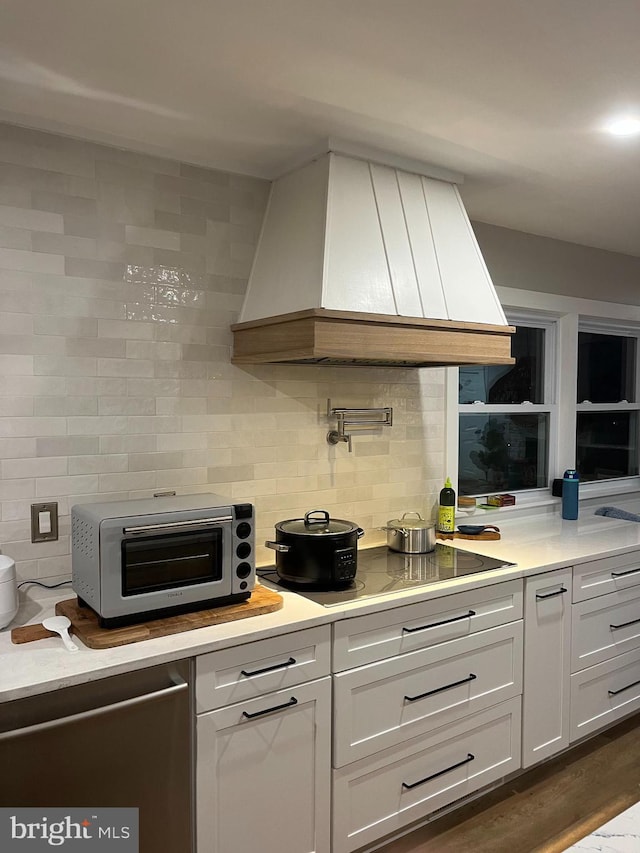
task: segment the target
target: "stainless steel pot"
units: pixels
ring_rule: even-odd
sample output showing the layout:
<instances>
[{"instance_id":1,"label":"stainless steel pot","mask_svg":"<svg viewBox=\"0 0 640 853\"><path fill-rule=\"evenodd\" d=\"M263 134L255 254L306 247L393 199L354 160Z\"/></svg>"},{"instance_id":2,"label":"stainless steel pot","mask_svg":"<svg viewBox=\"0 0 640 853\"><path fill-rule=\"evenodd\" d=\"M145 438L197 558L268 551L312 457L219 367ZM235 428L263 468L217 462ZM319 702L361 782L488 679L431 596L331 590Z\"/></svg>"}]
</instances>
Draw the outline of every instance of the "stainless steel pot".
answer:
<instances>
[{"instance_id":1,"label":"stainless steel pot","mask_svg":"<svg viewBox=\"0 0 640 853\"><path fill-rule=\"evenodd\" d=\"M355 577L357 568L357 542L364 534L364 530L352 522L340 519L331 518L327 510L313 510L306 513L303 519L290 519L276 524L276 541L266 541L265 546L276 551L276 571L281 580L292 585L318 589L340 589L350 585Z\"/></svg>"},{"instance_id":2,"label":"stainless steel pot","mask_svg":"<svg viewBox=\"0 0 640 853\"><path fill-rule=\"evenodd\" d=\"M435 525L424 520L418 512L405 512L401 519L389 520L386 526L379 529L387 531L387 546L392 550L403 553L412 554L426 553L434 550L436 545Z\"/></svg>"}]
</instances>

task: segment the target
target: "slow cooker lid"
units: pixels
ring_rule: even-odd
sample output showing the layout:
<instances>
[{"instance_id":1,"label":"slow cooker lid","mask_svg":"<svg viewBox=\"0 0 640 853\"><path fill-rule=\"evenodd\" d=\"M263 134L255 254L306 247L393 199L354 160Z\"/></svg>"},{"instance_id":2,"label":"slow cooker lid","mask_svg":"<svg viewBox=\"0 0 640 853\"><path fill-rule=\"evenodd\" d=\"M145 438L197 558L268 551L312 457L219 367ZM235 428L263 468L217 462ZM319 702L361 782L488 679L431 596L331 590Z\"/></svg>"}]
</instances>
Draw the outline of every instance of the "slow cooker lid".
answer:
<instances>
[{"instance_id":1,"label":"slow cooker lid","mask_svg":"<svg viewBox=\"0 0 640 853\"><path fill-rule=\"evenodd\" d=\"M282 532L303 535L317 535L321 536L350 533L357 530L358 526L352 522L341 519L331 518L327 510L312 510L305 514L304 519L290 519L277 523L275 528Z\"/></svg>"}]
</instances>

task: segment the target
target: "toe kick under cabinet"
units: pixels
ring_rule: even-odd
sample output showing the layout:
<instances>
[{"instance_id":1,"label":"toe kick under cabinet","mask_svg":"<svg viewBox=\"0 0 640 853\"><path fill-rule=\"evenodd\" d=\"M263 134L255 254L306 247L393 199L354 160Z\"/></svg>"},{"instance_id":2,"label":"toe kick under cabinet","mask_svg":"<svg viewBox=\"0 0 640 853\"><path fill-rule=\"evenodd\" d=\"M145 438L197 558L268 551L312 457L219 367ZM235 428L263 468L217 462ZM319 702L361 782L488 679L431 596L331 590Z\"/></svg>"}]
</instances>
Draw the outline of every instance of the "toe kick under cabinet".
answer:
<instances>
[{"instance_id":1,"label":"toe kick under cabinet","mask_svg":"<svg viewBox=\"0 0 640 853\"><path fill-rule=\"evenodd\" d=\"M585 563L574 567L571 655L571 741L575 741L609 725L627 715L640 709L640 552L634 551L626 554Z\"/></svg>"},{"instance_id":2,"label":"toe kick under cabinet","mask_svg":"<svg viewBox=\"0 0 640 853\"><path fill-rule=\"evenodd\" d=\"M338 622L334 625L333 830L332 853L346 853L376 842L491 783L520 768L522 667L522 580L516 580Z\"/></svg>"}]
</instances>

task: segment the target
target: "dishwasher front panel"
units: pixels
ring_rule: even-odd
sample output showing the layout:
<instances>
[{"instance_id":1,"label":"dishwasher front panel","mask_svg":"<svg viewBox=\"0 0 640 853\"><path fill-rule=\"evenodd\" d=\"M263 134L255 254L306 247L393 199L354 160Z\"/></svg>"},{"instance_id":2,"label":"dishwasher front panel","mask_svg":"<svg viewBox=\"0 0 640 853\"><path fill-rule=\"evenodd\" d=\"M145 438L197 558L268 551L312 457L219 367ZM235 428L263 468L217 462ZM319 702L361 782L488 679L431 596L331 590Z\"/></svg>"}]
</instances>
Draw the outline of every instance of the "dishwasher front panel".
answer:
<instances>
[{"instance_id":1,"label":"dishwasher front panel","mask_svg":"<svg viewBox=\"0 0 640 853\"><path fill-rule=\"evenodd\" d=\"M0 807L135 807L139 808L140 853L193 853L193 792L191 691L190 662L155 667L2 704L0 710Z\"/></svg>"}]
</instances>

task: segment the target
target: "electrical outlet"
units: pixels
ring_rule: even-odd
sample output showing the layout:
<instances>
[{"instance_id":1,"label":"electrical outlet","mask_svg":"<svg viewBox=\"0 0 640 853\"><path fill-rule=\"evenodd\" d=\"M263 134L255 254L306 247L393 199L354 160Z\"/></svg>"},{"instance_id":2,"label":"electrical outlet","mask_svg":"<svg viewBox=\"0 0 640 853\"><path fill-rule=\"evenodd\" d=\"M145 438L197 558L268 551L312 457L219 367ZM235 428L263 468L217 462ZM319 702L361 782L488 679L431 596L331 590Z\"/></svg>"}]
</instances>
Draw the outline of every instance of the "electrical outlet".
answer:
<instances>
[{"instance_id":1,"label":"electrical outlet","mask_svg":"<svg viewBox=\"0 0 640 853\"><path fill-rule=\"evenodd\" d=\"M49 541L53 541L58 539L58 502L50 502L46 503L31 504L31 540L33 543Z\"/></svg>"}]
</instances>

